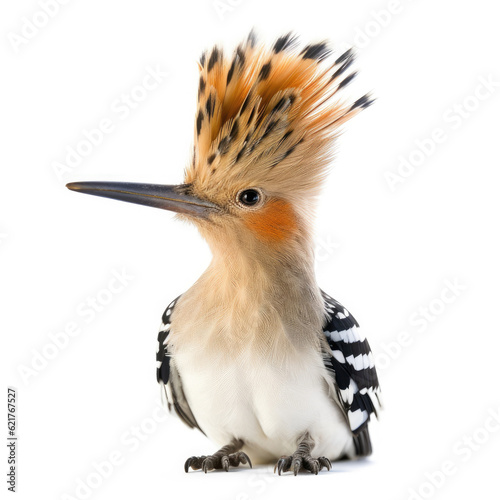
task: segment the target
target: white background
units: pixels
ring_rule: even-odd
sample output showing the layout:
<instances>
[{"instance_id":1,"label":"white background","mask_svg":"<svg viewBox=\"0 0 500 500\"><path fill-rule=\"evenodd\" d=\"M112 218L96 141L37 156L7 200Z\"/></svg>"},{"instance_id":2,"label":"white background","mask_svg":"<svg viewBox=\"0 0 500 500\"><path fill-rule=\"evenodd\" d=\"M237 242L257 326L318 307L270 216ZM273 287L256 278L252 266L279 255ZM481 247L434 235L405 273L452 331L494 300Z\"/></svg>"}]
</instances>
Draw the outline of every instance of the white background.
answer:
<instances>
[{"instance_id":1,"label":"white background","mask_svg":"<svg viewBox=\"0 0 500 500\"><path fill-rule=\"evenodd\" d=\"M498 317L498 210L500 85L498 11L492 1L306 1L223 0L217 9L211 0L191 2L72 0L61 6L43 27L31 29L30 38L21 38L30 19L43 24L40 5L33 0L2 2L0 18L2 40L0 229L1 315L3 387L14 385L19 394L18 498L170 498L245 499L321 497L364 499L466 498L496 495L500 433L489 415L500 412ZM190 156L198 78L196 60L203 49L219 41L232 48L254 26L266 42L293 28L305 42L328 38L340 49L357 44L360 76L351 89L354 98L371 89L378 98L376 104L349 123L338 145L339 153L318 211L318 280L322 288L349 307L363 326L377 356L386 409L380 422L372 425L375 454L364 462L336 464L331 473L274 476L268 467L225 473L183 473L185 458L215 450L202 435L156 409L159 392L155 379L156 332L165 306L194 282L211 258L195 228L176 222L168 212L78 195L65 189L64 183L76 180L110 180L177 183ZM58 177L53 163L64 162L68 147L76 147L106 117L114 126L77 166ZM146 95L136 90L150 67L169 73ZM418 164L391 190L387 172L397 175L402 158ZM54 352L52 337L75 323L79 333ZM120 292L105 292L114 271L132 276ZM128 114L116 101L133 91L144 99ZM108 477L96 474L94 464L110 460L119 457ZM92 296L111 301L92 317L87 302ZM461 289L445 292L446 304L440 299L448 279ZM416 141L426 144L428 154L419 153ZM488 93L481 81L495 82ZM430 144L434 133L441 138L439 144ZM142 441L131 436L139 428ZM6 465L6 447L0 459ZM90 481L90 491L80 485Z\"/></svg>"}]
</instances>

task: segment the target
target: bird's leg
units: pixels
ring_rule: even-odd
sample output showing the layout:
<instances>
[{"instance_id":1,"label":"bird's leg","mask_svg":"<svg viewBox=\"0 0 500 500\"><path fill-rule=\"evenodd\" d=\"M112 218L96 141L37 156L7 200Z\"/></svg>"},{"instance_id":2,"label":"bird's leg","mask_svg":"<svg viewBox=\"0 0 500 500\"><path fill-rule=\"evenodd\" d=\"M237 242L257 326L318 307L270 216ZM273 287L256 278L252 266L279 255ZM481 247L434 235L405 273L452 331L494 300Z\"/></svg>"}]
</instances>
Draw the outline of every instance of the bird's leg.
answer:
<instances>
[{"instance_id":1,"label":"bird's leg","mask_svg":"<svg viewBox=\"0 0 500 500\"><path fill-rule=\"evenodd\" d=\"M231 443L223 447L218 451L212 455L198 457L194 456L187 459L184 466L185 472L188 472L190 467L194 470L202 469L206 473L211 470L216 469L221 469L228 471L230 466L238 467L240 463L247 464L247 462L252 469L252 464L247 454L240 451L244 444L241 439L234 439Z\"/></svg>"},{"instance_id":2,"label":"bird's leg","mask_svg":"<svg viewBox=\"0 0 500 500\"><path fill-rule=\"evenodd\" d=\"M293 470L295 477L301 468L304 468L317 475L320 470L324 467L330 470L331 466L331 463L329 459L325 457L313 458L310 454L315 442L307 432L300 438L297 450L290 456L282 456L275 466L274 471L275 473L277 469L280 476L282 472Z\"/></svg>"}]
</instances>

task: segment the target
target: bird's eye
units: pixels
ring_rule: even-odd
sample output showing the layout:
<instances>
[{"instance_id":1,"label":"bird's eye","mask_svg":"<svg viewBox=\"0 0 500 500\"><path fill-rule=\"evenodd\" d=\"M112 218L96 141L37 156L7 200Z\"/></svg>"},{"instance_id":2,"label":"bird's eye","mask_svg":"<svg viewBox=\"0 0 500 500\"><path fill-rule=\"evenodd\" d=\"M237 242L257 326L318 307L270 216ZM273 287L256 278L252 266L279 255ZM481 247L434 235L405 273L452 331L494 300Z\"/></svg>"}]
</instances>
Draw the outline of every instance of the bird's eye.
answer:
<instances>
[{"instance_id":1,"label":"bird's eye","mask_svg":"<svg viewBox=\"0 0 500 500\"><path fill-rule=\"evenodd\" d=\"M238 200L242 205L247 206L254 206L259 202L261 198L261 194L257 190L253 189L248 189L239 193Z\"/></svg>"}]
</instances>

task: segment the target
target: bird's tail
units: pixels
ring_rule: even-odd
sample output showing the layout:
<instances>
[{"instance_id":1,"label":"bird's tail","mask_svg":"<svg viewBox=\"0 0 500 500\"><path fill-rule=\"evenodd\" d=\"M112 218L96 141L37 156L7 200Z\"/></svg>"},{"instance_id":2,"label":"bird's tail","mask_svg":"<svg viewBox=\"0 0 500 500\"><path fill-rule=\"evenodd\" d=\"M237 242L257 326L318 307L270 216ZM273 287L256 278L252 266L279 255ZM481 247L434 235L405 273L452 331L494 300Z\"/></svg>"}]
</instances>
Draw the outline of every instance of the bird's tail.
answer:
<instances>
[{"instance_id":1,"label":"bird's tail","mask_svg":"<svg viewBox=\"0 0 500 500\"><path fill-rule=\"evenodd\" d=\"M371 455L373 450L370 436L368 426L365 426L357 435L353 436L354 443L356 455L358 457L365 457Z\"/></svg>"}]
</instances>

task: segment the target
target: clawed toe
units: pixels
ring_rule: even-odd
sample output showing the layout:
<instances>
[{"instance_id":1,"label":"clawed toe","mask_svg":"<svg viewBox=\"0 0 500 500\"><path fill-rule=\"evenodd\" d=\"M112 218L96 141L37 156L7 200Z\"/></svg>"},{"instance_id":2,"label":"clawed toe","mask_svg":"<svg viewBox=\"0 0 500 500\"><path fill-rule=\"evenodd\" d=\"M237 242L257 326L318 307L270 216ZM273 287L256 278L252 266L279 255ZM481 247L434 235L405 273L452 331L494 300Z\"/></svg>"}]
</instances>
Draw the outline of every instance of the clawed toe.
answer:
<instances>
[{"instance_id":1,"label":"clawed toe","mask_svg":"<svg viewBox=\"0 0 500 500\"><path fill-rule=\"evenodd\" d=\"M213 457L206 457L202 464L202 469L204 473L206 473L210 470L212 470L216 467L214 467L214 462L212 458Z\"/></svg>"},{"instance_id":2,"label":"clawed toe","mask_svg":"<svg viewBox=\"0 0 500 500\"><path fill-rule=\"evenodd\" d=\"M206 457L207 456L201 456L199 457L193 456L189 458L188 458L185 463L184 465L184 469L186 473L188 472L190 467L194 470L198 470L202 468L202 465Z\"/></svg>"},{"instance_id":3,"label":"clawed toe","mask_svg":"<svg viewBox=\"0 0 500 500\"><path fill-rule=\"evenodd\" d=\"M249 467L252 468L253 468L252 463L249 457L246 453L242 452L239 452L238 455L238 459L241 463L246 464L248 463Z\"/></svg>"},{"instance_id":4,"label":"clawed toe","mask_svg":"<svg viewBox=\"0 0 500 500\"><path fill-rule=\"evenodd\" d=\"M275 474L277 469L280 476L282 472L284 472L288 471L292 460L292 457L288 456L282 456L278 461L274 468L274 472Z\"/></svg>"},{"instance_id":5,"label":"clawed toe","mask_svg":"<svg viewBox=\"0 0 500 500\"><path fill-rule=\"evenodd\" d=\"M316 475L325 467L328 471L331 469L331 462L327 457L313 458L310 456L305 456L294 454L295 455L281 457L275 465L274 472L278 471L279 476L283 472L293 470L294 475L297 476L301 468L305 469Z\"/></svg>"},{"instance_id":6,"label":"clawed toe","mask_svg":"<svg viewBox=\"0 0 500 500\"><path fill-rule=\"evenodd\" d=\"M324 457L320 457L318 460L321 466L321 468L325 467L328 471L330 471L332 466L331 462L328 458Z\"/></svg>"},{"instance_id":7,"label":"clawed toe","mask_svg":"<svg viewBox=\"0 0 500 500\"><path fill-rule=\"evenodd\" d=\"M187 473L191 467L194 470L201 470L206 473L213 470L223 470L228 472L230 467L237 467L241 464L248 464L251 469L253 467L250 459L246 453L242 452L235 452L237 453L225 454L217 454L206 456L202 456L198 457L194 456L187 459L184 466L185 473Z\"/></svg>"}]
</instances>

